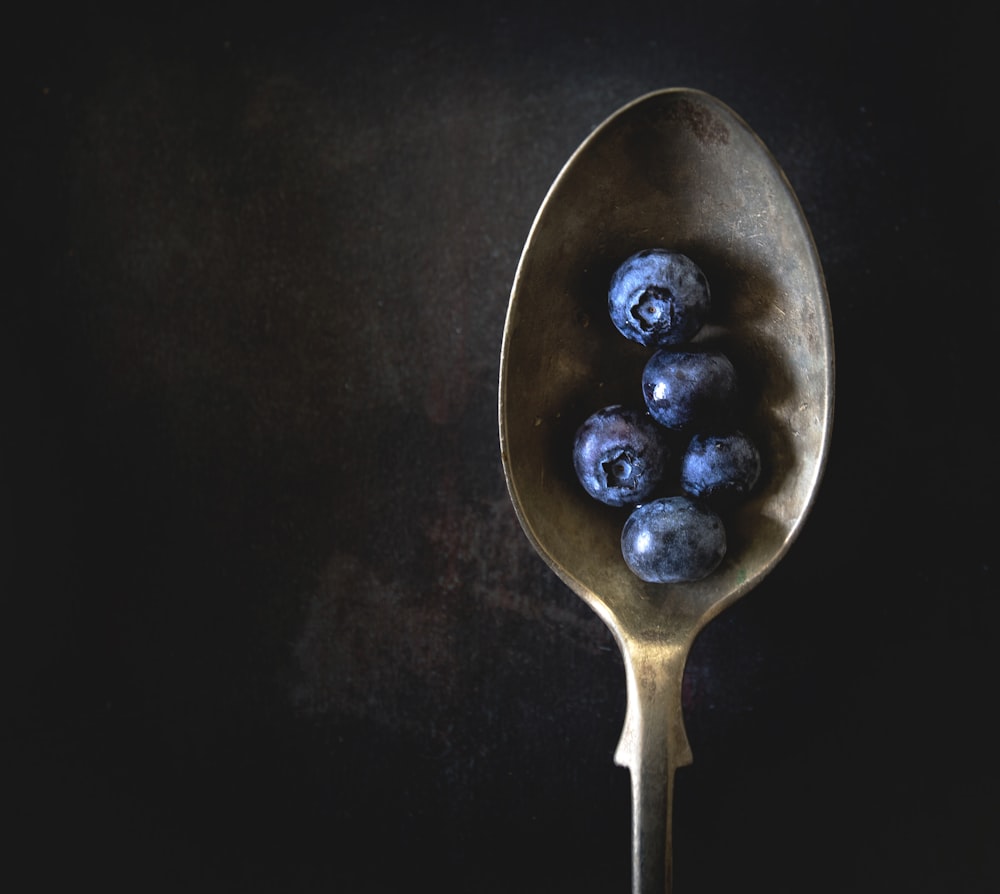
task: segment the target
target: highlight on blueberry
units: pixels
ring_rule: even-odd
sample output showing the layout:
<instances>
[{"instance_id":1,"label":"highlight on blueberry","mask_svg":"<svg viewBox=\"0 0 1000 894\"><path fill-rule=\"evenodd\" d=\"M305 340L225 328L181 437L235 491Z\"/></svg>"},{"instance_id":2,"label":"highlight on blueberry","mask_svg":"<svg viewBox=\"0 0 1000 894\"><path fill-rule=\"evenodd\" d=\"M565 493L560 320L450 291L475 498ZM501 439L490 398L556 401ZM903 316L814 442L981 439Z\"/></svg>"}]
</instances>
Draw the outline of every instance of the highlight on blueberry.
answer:
<instances>
[{"instance_id":1,"label":"highlight on blueberry","mask_svg":"<svg viewBox=\"0 0 1000 894\"><path fill-rule=\"evenodd\" d=\"M708 281L701 269L693 260L681 252L660 248L652 248L637 252L625 260L613 274L609 287L608 304L611 319L618 331L626 337L647 347L660 347L679 344L690 340L706 322L711 306L711 296Z\"/></svg>"},{"instance_id":2,"label":"highlight on blueberry","mask_svg":"<svg viewBox=\"0 0 1000 894\"><path fill-rule=\"evenodd\" d=\"M590 496L608 505L619 507L635 505L648 497L662 480L670 452L665 432L643 410L616 404L595 411L578 429L574 439L573 460L576 473L581 485Z\"/></svg>"},{"instance_id":3,"label":"highlight on blueberry","mask_svg":"<svg viewBox=\"0 0 1000 894\"><path fill-rule=\"evenodd\" d=\"M709 434L699 433L692 436L681 458L680 467L680 487L686 494L717 504L729 504L747 497L758 481L761 471L761 459L759 451L753 440L741 430L734 430L721 434Z\"/></svg>"},{"instance_id":4,"label":"highlight on blueberry","mask_svg":"<svg viewBox=\"0 0 1000 894\"><path fill-rule=\"evenodd\" d=\"M660 424L672 430L687 431L697 426L700 431L728 427L735 418L738 393L738 376L731 361L722 351L705 349L690 346L683 349L660 349L651 356L644 367L641 384L643 395L650 415Z\"/></svg>"},{"instance_id":5,"label":"highlight on blueberry","mask_svg":"<svg viewBox=\"0 0 1000 894\"><path fill-rule=\"evenodd\" d=\"M652 583L680 583L700 580L714 571L725 556L727 545L725 527L719 515L705 504L682 495L656 499L638 506L628 517L622 530L621 548L624 561L635 575L644 581Z\"/></svg>"}]
</instances>

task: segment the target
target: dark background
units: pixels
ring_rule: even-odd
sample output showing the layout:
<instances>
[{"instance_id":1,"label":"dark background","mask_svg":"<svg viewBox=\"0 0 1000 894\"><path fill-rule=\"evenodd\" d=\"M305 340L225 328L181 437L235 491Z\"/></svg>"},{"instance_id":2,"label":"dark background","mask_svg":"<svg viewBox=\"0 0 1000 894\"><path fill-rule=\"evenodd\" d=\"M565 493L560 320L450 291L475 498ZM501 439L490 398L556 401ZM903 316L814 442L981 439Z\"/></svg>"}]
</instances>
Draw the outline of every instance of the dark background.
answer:
<instances>
[{"instance_id":1,"label":"dark background","mask_svg":"<svg viewBox=\"0 0 1000 894\"><path fill-rule=\"evenodd\" d=\"M624 103L663 86L701 87L729 104L759 133L788 174L813 230L828 282L838 358L836 421L826 479L808 525L775 573L703 631L687 664L685 710L696 763L679 771L676 810L677 894L705 894L748 885L773 892L989 892L999 887L995 706L998 663L995 496L997 173L991 32L959 10L846 2L479 5L456 11L377 1L305 18L286 5L114 18L44 6L9 18L4 41L4 205L9 215L0 335L3 364L3 702L5 866L25 892L89 883L114 892L392 892L425 885L442 892L625 892L629 890L629 778L611 760L625 711L622 663L608 631L532 552L512 513L501 472L496 425L498 359L505 307L521 247L550 182L588 132Z\"/></svg>"}]
</instances>

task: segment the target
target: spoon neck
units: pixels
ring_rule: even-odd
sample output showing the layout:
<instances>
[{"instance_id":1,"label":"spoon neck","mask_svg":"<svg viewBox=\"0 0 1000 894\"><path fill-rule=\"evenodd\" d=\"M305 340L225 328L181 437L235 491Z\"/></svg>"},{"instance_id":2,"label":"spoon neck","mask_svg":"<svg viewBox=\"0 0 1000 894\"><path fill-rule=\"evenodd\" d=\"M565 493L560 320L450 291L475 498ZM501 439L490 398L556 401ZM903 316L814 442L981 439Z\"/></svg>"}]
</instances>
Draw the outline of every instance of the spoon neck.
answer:
<instances>
[{"instance_id":1,"label":"spoon neck","mask_svg":"<svg viewBox=\"0 0 1000 894\"><path fill-rule=\"evenodd\" d=\"M688 651L686 644L651 640L647 641L629 640L622 647L626 678L627 705L625 722L615 756L616 763L629 768L633 772L651 772L658 767L660 773L691 763L692 757L684 726L682 702L683 675Z\"/></svg>"},{"instance_id":2,"label":"spoon neck","mask_svg":"<svg viewBox=\"0 0 1000 894\"><path fill-rule=\"evenodd\" d=\"M627 681L627 706L625 723L615 755L615 762L629 769L631 778L633 894L669 894L672 886L672 824L675 769L691 762L692 756L684 727L682 704L683 673L687 650L679 645L649 642L641 643L632 640L623 650Z\"/></svg>"}]
</instances>

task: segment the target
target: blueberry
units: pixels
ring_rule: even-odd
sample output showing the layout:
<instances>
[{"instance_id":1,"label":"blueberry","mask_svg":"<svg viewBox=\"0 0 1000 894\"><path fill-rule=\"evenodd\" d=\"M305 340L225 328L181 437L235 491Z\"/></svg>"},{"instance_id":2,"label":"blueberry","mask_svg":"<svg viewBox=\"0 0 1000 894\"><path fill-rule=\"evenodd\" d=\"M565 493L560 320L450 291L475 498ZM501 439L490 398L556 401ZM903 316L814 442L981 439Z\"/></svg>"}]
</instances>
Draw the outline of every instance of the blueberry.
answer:
<instances>
[{"instance_id":1,"label":"blueberry","mask_svg":"<svg viewBox=\"0 0 1000 894\"><path fill-rule=\"evenodd\" d=\"M581 484L589 495L606 504L618 507L635 505L647 497L661 481L670 452L664 432L644 411L619 405L611 405L595 412L579 427L574 440L573 453L574 467Z\"/></svg>"},{"instance_id":2,"label":"blueberry","mask_svg":"<svg viewBox=\"0 0 1000 894\"><path fill-rule=\"evenodd\" d=\"M754 441L742 431L736 430L721 434L694 434L681 458L680 481L681 489L688 495L718 504L733 503L746 497L757 483L761 470L760 454Z\"/></svg>"},{"instance_id":3,"label":"blueberry","mask_svg":"<svg viewBox=\"0 0 1000 894\"><path fill-rule=\"evenodd\" d=\"M655 248L636 252L618 267L611 279L608 298L609 313L616 328L626 337L648 347L660 347L687 342L701 329L707 319L711 304L710 289L705 275L695 262L681 252Z\"/></svg>"},{"instance_id":4,"label":"blueberry","mask_svg":"<svg viewBox=\"0 0 1000 894\"><path fill-rule=\"evenodd\" d=\"M722 352L691 347L683 350L661 348L650 357L644 368L642 376L642 390L648 410L653 419L667 428L678 431L689 431L696 427L703 430L728 427L735 417L738 388L737 374L731 360Z\"/></svg>"},{"instance_id":5,"label":"blueberry","mask_svg":"<svg viewBox=\"0 0 1000 894\"><path fill-rule=\"evenodd\" d=\"M621 538L622 555L630 570L642 580L655 583L674 583L700 580L715 570L725 556L727 545L725 528L719 515L706 505L684 496L674 496L657 499L639 506L630 515L624 525Z\"/></svg>"}]
</instances>

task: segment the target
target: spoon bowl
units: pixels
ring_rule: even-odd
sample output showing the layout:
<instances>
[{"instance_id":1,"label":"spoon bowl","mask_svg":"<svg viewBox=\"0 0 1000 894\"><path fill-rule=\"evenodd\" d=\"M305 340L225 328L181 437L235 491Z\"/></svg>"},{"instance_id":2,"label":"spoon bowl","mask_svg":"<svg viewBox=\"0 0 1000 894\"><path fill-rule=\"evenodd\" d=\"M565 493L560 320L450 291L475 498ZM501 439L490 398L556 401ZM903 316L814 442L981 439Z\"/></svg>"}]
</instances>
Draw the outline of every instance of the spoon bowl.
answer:
<instances>
[{"instance_id":1,"label":"spoon bowl","mask_svg":"<svg viewBox=\"0 0 1000 894\"><path fill-rule=\"evenodd\" d=\"M614 760L631 771L633 894L670 893L672 882L672 798L674 771L692 760L683 724L681 685L685 662L695 637L709 621L759 583L788 551L814 502L827 457L833 414L834 354L828 296L815 244L798 200L776 160L749 126L724 103L700 90L673 88L647 94L622 107L594 130L566 162L538 210L515 273L500 354L499 427L502 464L513 507L529 541L552 570L602 618L620 647L626 672L627 712ZM695 340L720 346L733 359L744 385L745 425L760 447L764 469L752 497L725 515L729 549L718 570L700 581L671 585L646 583L634 576L623 561L619 540L628 509L613 509L588 497L574 475L571 446L576 429L589 414L614 402L642 406L641 371L652 350L625 339L612 325L607 310L607 288L614 269L634 251L657 246L681 250L699 264L711 284L714 314Z\"/></svg>"}]
</instances>

